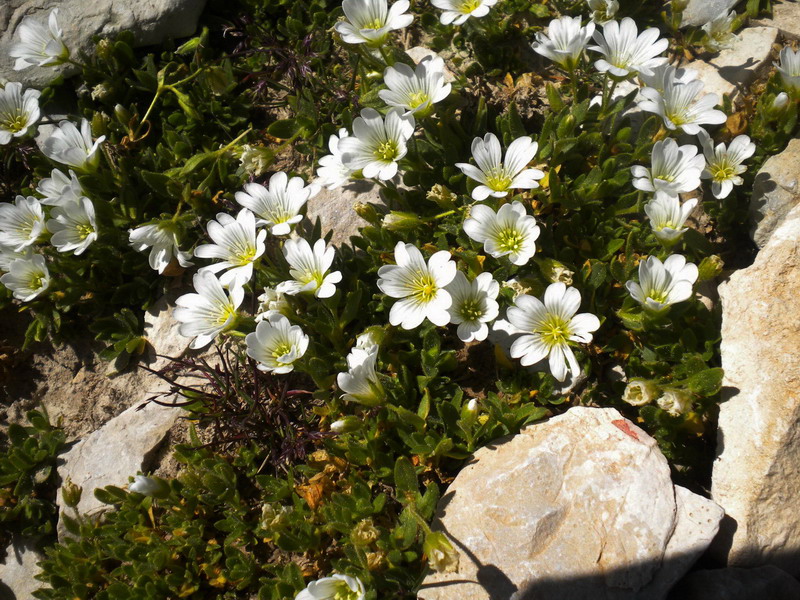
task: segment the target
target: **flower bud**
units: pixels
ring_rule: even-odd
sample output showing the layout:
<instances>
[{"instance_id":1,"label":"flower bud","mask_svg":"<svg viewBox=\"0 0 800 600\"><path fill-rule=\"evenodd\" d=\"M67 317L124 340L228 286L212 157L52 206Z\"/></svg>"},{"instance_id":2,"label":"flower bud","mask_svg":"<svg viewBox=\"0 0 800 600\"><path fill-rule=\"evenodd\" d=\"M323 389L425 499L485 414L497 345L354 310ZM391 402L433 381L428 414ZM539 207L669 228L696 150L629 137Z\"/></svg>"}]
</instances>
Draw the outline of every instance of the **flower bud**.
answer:
<instances>
[{"instance_id":1,"label":"flower bud","mask_svg":"<svg viewBox=\"0 0 800 600\"><path fill-rule=\"evenodd\" d=\"M380 217L372 204L362 202L358 202L353 205L353 207L356 213L364 220L373 225L377 225L380 221Z\"/></svg>"},{"instance_id":2,"label":"flower bud","mask_svg":"<svg viewBox=\"0 0 800 600\"><path fill-rule=\"evenodd\" d=\"M460 416L464 427L467 429L471 429L477 419L479 411L478 403L476 399L471 399L462 407Z\"/></svg>"},{"instance_id":3,"label":"flower bud","mask_svg":"<svg viewBox=\"0 0 800 600\"><path fill-rule=\"evenodd\" d=\"M126 126L130 123L132 116L129 110L120 104L117 104L114 109L115 116L120 123Z\"/></svg>"},{"instance_id":4,"label":"flower bud","mask_svg":"<svg viewBox=\"0 0 800 600\"><path fill-rule=\"evenodd\" d=\"M273 164L275 157L274 151L268 148L261 146L254 146L247 144L243 144L239 151L239 158L242 169L248 174L257 177L262 175Z\"/></svg>"},{"instance_id":5,"label":"flower bud","mask_svg":"<svg viewBox=\"0 0 800 600\"><path fill-rule=\"evenodd\" d=\"M656 401L657 405L668 413L673 416L679 416L690 410L692 406L691 398L689 394L681 390L664 390L662 394Z\"/></svg>"},{"instance_id":6,"label":"flower bud","mask_svg":"<svg viewBox=\"0 0 800 600\"><path fill-rule=\"evenodd\" d=\"M98 57L105 61L109 61L113 55L113 50L114 46L110 39L104 38L97 43L96 48L96 53Z\"/></svg>"},{"instance_id":7,"label":"flower bud","mask_svg":"<svg viewBox=\"0 0 800 600\"><path fill-rule=\"evenodd\" d=\"M723 266L723 261L718 255L711 255L703 259L698 266L698 281L705 281L710 280L716 277L721 273Z\"/></svg>"},{"instance_id":8,"label":"flower bud","mask_svg":"<svg viewBox=\"0 0 800 600\"><path fill-rule=\"evenodd\" d=\"M623 401L633 406L643 406L653 401L656 397L658 393L658 389L654 382L641 379L633 379L628 384L623 394Z\"/></svg>"},{"instance_id":9,"label":"flower bud","mask_svg":"<svg viewBox=\"0 0 800 600\"><path fill-rule=\"evenodd\" d=\"M383 217L382 226L390 231L399 232L408 231L423 223L415 214L407 212L393 211Z\"/></svg>"},{"instance_id":10,"label":"flower bud","mask_svg":"<svg viewBox=\"0 0 800 600\"><path fill-rule=\"evenodd\" d=\"M352 415L349 415L331 423L330 430L338 434L344 434L358 431L362 426L362 421L358 418Z\"/></svg>"},{"instance_id":11,"label":"flower bud","mask_svg":"<svg viewBox=\"0 0 800 600\"><path fill-rule=\"evenodd\" d=\"M368 546L377 540L379 536L379 531L374 525L372 519L368 518L359 522L353 529L351 533L351 539L353 543L358 546Z\"/></svg>"},{"instance_id":12,"label":"flower bud","mask_svg":"<svg viewBox=\"0 0 800 600\"><path fill-rule=\"evenodd\" d=\"M426 197L429 200L434 202L443 209L448 210L454 208L455 204L456 195L443 185L436 184L427 192Z\"/></svg>"},{"instance_id":13,"label":"flower bud","mask_svg":"<svg viewBox=\"0 0 800 600\"><path fill-rule=\"evenodd\" d=\"M169 493L169 485L163 479L152 477L148 477L141 475L135 475L134 482L129 484L128 488L129 492L160 498L166 497Z\"/></svg>"},{"instance_id":14,"label":"flower bud","mask_svg":"<svg viewBox=\"0 0 800 600\"><path fill-rule=\"evenodd\" d=\"M453 572L457 571L459 564L459 555L445 535L440 532L432 532L427 535L423 544L423 551L428 558L429 566L437 572Z\"/></svg>"},{"instance_id":15,"label":"flower bud","mask_svg":"<svg viewBox=\"0 0 800 600\"><path fill-rule=\"evenodd\" d=\"M784 109L788 105L789 101L789 95L785 92L780 92L774 99L772 103L771 110L776 111L780 111Z\"/></svg>"},{"instance_id":16,"label":"flower bud","mask_svg":"<svg viewBox=\"0 0 800 600\"><path fill-rule=\"evenodd\" d=\"M66 483L63 486L61 490L63 500L66 506L74 508L79 504L82 494L82 487L75 484L68 478Z\"/></svg>"}]
</instances>

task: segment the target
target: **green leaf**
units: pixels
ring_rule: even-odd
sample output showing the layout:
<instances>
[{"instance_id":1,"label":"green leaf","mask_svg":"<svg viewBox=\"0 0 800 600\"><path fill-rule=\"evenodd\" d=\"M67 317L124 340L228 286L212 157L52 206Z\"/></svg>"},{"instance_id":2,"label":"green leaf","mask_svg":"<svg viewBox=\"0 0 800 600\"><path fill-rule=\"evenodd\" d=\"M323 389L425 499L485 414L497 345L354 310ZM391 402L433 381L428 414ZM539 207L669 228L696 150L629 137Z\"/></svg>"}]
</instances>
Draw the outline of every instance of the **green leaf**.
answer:
<instances>
[{"instance_id":1,"label":"green leaf","mask_svg":"<svg viewBox=\"0 0 800 600\"><path fill-rule=\"evenodd\" d=\"M721 389L724 372L722 368L710 368L695 374L689 378L687 382L690 390L696 394L705 397L713 396Z\"/></svg>"},{"instance_id":2,"label":"green leaf","mask_svg":"<svg viewBox=\"0 0 800 600\"><path fill-rule=\"evenodd\" d=\"M394 470L394 481L397 493L398 500L403 503L413 502L419 493L417 475L414 467L410 460L405 456L401 456L396 459Z\"/></svg>"},{"instance_id":3,"label":"green leaf","mask_svg":"<svg viewBox=\"0 0 800 600\"><path fill-rule=\"evenodd\" d=\"M271 124L267 129L267 133L275 138L284 139L291 139L300 129L295 119L281 119Z\"/></svg>"}]
</instances>

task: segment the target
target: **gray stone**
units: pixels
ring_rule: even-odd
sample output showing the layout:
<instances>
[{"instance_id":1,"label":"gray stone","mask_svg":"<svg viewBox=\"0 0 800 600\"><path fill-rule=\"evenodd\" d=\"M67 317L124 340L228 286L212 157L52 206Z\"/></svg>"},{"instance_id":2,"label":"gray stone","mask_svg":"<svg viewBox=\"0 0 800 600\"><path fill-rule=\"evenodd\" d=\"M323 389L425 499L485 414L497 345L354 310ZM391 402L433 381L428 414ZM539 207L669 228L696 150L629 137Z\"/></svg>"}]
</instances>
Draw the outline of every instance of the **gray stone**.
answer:
<instances>
[{"instance_id":1,"label":"gray stone","mask_svg":"<svg viewBox=\"0 0 800 600\"><path fill-rule=\"evenodd\" d=\"M694 26L701 26L724 13L728 13L740 0L689 0L688 4L682 15L681 27Z\"/></svg>"},{"instance_id":2,"label":"gray stone","mask_svg":"<svg viewBox=\"0 0 800 600\"><path fill-rule=\"evenodd\" d=\"M429 48L419 46L408 49L406 53L417 65L420 61L429 56L434 57L441 56ZM451 70L447 66L447 64L445 60L444 77L444 83L450 83L455 80L455 76Z\"/></svg>"},{"instance_id":3,"label":"gray stone","mask_svg":"<svg viewBox=\"0 0 800 600\"><path fill-rule=\"evenodd\" d=\"M33 67L20 71L13 71L14 60L9 55L10 47L18 41L17 29L23 18L29 15L45 23L52 8L59 8L59 24L63 31L63 39L73 57L79 57L80 52L92 52L92 35L113 36L124 30L132 31L139 46L158 44L169 38L189 36L195 31L198 19L205 5L205 0L81 0L4 0L0 4L0 76L12 81L21 81L27 86L42 87L51 81L58 73L72 74L75 69L67 65L56 67Z\"/></svg>"},{"instance_id":4,"label":"gray stone","mask_svg":"<svg viewBox=\"0 0 800 600\"><path fill-rule=\"evenodd\" d=\"M720 103L723 95L728 95L733 99L755 81L757 77L770 67L772 46L777 38L778 30L771 27L749 27L738 32L739 38L732 46L715 55L706 55L689 63L685 66L698 72L698 79L704 82L705 86L703 90L706 93L714 93L720 96Z\"/></svg>"},{"instance_id":5,"label":"gray stone","mask_svg":"<svg viewBox=\"0 0 800 600\"><path fill-rule=\"evenodd\" d=\"M791 1L772 3L772 18L756 20L752 24L777 28L784 37L795 40L800 39L800 4L795 0Z\"/></svg>"},{"instance_id":6,"label":"gray stone","mask_svg":"<svg viewBox=\"0 0 800 600\"><path fill-rule=\"evenodd\" d=\"M755 179L749 207L750 225L750 235L759 248L763 248L773 232L780 224L791 210L800 203L800 185L798 185L798 167L800 163L800 139L793 139L781 153L771 156L763 165Z\"/></svg>"},{"instance_id":7,"label":"gray stone","mask_svg":"<svg viewBox=\"0 0 800 600\"><path fill-rule=\"evenodd\" d=\"M11 600L30 600L34 591L45 585L33 578L40 572L37 563L46 557L36 549L31 540L15 538L7 548L5 563L0 565L0 598Z\"/></svg>"},{"instance_id":8,"label":"gray stone","mask_svg":"<svg viewBox=\"0 0 800 600\"><path fill-rule=\"evenodd\" d=\"M184 336L179 333L180 324L172 316L174 308L174 301L178 294L173 293L164 296L155 303L144 315L144 334L149 344L147 356L149 362L148 366L154 370L159 370L171 363L169 358L180 358L187 350L192 339Z\"/></svg>"},{"instance_id":9,"label":"gray stone","mask_svg":"<svg viewBox=\"0 0 800 600\"><path fill-rule=\"evenodd\" d=\"M348 243L351 236L357 236L359 228L368 225L368 222L359 216L354 209L355 203L364 203L379 206L385 206L380 194L380 186L369 180L353 180L341 187L331 190L324 188L307 202L307 217L312 224L318 217L321 221L323 236L329 231L333 232L331 243L336 246Z\"/></svg>"},{"instance_id":10,"label":"gray stone","mask_svg":"<svg viewBox=\"0 0 800 600\"><path fill-rule=\"evenodd\" d=\"M800 487L800 363L797 359L797 349L800 344L800 295L800 207L796 207L773 233L750 267L736 272L719 289L722 306L721 359L725 374L719 416L717 457L713 466L712 498L725 509L726 518L712 547L714 554L729 566L748 567L773 564L793 575L800 574L800 515L797 510L797 492Z\"/></svg>"},{"instance_id":11,"label":"gray stone","mask_svg":"<svg viewBox=\"0 0 800 600\"><path fill-rule=\"evenodd\" d=\"M797 600L800 596L800 582L782 570L774 566L769 565L752 569L732 568L696 571L686 576L670 593L669 600L754 600L758 599L781 600Z\"/></svg>"},{"instance_id":12,"label":"gray stone","mask_svg":"<svg viewBox=\"0 0 800 600\"><path fill-rule=\"evenodd\" d=\"M668 463L652 438L613 409L574 407L562 415L526 428L520 434L500 440L476 452L474 459L460 472L440 502L433 528L445 532L461 555L457 573L428 573L417 596L422 600L485 600L489 599L540 600L661 599L715 536L723 512L715 504L671 483Z\"/></svg>"}]
</instances>

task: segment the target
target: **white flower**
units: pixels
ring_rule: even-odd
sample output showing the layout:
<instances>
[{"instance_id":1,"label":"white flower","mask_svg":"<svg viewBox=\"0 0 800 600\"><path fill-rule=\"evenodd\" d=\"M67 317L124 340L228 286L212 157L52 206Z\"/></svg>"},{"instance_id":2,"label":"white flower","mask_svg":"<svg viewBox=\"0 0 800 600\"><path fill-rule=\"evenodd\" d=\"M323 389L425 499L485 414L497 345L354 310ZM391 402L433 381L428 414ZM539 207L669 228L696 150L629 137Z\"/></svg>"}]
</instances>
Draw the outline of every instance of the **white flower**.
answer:
<instances>
[{"instance_id":1,"label":"white flower","mask_svg":"<svg viewBox=\"0 0 800 600\"><path fill-rule=\"evenodd\" d=\"M94 206L88 198L82 197L75 201L61 206L55 207L51 214L51 218L46 223L47 229L53 234L50 241L60 252L73 252L76 256L82 254L97 238L97 231Z\"/></svg>"},{"instance_id":2,"label":"white flower","mask_svg":"<svg viewBox=\"0 0 800 600\"><path fill-rule=\"evenodd\" d=\"M15 250L14 248L0 244L0 271L5 272L10 271L10 267L13 262L18 259L23 259L30 260L32 256L32 248L29 246L19 250Z\"/></svg>"},{"instance_id":3,"label":"white flower","mask_svg":"<svg viewBox=\"0 0 800 600\"><path fill-rule=\"evenodd\" d=\"M29 89L22 95L22 87L20 83L11 82L6 84L4 88L0 87L0 145L8 144L13 138L24 136L28 131L40 118L40 111L38 101L40 94L39 90Z\"/></svg>"},{"instance_id":4,"label":"white flower","mask_svg":"<svg viewBox=\"0 0 800 600\"><path fill-rule=\"evenodd\" d=\"M39 255L33 255L29 258L20 258L12 262L7 273L0 277L0 282L13 292L13 296L19 300L25 302L32 300L48 288L50 281L50 275L43 256Z\"/></svg>"},{"instance_id":5,"label":"white flower","mask_svg":"<svg viewBox=\"0 0 800 600\"><path fill-rule=\"evenodd\" d=\"M263 146L253 146L245 143L241 148L239 158L241 167L247 174L255 177L259 177L269 169L274 159L273 151Z\"/></svg>"},{"instance_id":6,"label":"white flower","mask_svg":"<svg viewBox=\"0 0 800 600\"><path fill-rule=\"evenodd\" d=\"M206 271L194 274L193 283L196 293L183 294L176 301L177 308L173 311L174 318L181 323L179 333L186 337L196 337L189 346L194 349L201 348L209 344L218 334L235 325L238 314L237 310L244 298L244 289L237 279L233 281L227 292L213 273Z\"/></svg>"},{"instance_id":7,"label":"white flower","mask_svg":"<svg viewBox=\"0 0 800 600\"><path fill-rule=\"evenodd\" d=\"M279 292L273 288L265 287L263 293L258 297L259 305L256 311L255 320L257 322L267 319L273 314L282 314L284 310L288 308L288 304L283 293Z\"/></svg>"},{"instance_id":8,"label":"white flower","mask_svg":"<svg viewBox=\"0 0 800 600\"><path fill-rule=\"evenodd\" d=\"M691 410L692 406L692 401L690 395L680 390L664 390L662 394L656 401L658 406L673 416L679 416Z\"/></svg>"},{"instance_id":9,"label":"white flower","mask_svg":"<svg viewBox=\"0 0 800 600\"><path fill-rule=\"evenodd\" d=\"M472 198L481 201L489 196L498 197L505 197L511 189L531 189L539 187L537 181L545 176L539 169L526 168L537 152L538 144L526 135L513 141L507 149L504 162L502 158L502 150L498 139L493 133L486 133L483 139L474 137L471 148L477 167L467 163L456 163L456 165L465 175L481 184L472 191Z\"/></svg>"},{"instance_id":10,"label":"white flower","mask_svg":"<svg viewBox=\"0 0 800 600\"><path fill-rule=\"evenodd\" d=\"M652 68L650 74L639 73L638 77L645 87L653 88L663 94L666 86L666 82L677 83L687 83L697 79L698 72L693 69L677 68L672 65L665 64Z\"/></svg>"},{"instance_id":11,"label":"white flower","mask_svg":"<svg viewBox=\"0 0 800 600\"><path fill-rule=\"evenodd\" d=\"M339 147L340 140L349 136L348 132L345 128L341 128L337 134L332 134L329 139L328 146L331 153L319 159L319 166L317 170L318 185L325 187L330 190L335 189L348 182L353 172L353 170L345 166L342 160L342 153Z\"/></svg>"},{"instance_id":12,"label":"white flower","mask_svg":"<svg viewBox=\"0 0 800 600\"><path fill-rule=\"evenodd\" d=\"M677 195L672 195L662 192L656 192L655 197L645 205L644 210L651 222L652 229L656 237L663 243L670 245L680 238L688 228L684 226L685 221L697 205L698 200L693 198L681 204Z\"/></svg>"},{"instance_id":13,"label":"white flower","mask_svg":"<svg viewBox=\"0 0 800 600\"><path fill-rule=\"evenodd\" d=\"M639 283L631 280L626 282L626 287L633 298L645 308L654 312L659 312L663 311L673 304L686 300L691 296L693 284L698 276L697 266L692 263L687 263L685 257L676 254L668 257L663 264L656 256L651 256L639 263Z\"/></svg>"},{"instance_id":14,"label":"white flower","mask_svg":"<svg viewBox=\"0 0 800 600\"><path fill-rule=\"evenodd\" d=\"M549 25L547 35L540 32L535 34L536 42L532 42L532 49L539 54L548 58L570 72L575 69L585 48L595 29L595 23L589 23L585 27L581 27L581 17L571 17L565 16L558 19L552 20Z\"/></svg>"},{"instance_id":15,"label":"white flower","mask_svg":"<svg viewBox=\"0 0 800 600\"><path fill-rule=\"evenodd\" d=\"M535 242L541 233L534 217L526 214L526 210L521 202L515 201L510 204L504 204L496 213L489 207L485 205L476 205L471 208L470 215L464 222L463 227L468 236L478 242L484 243L484 250L495 258L507 256L512 264L519 265L525 265L536 251Z\"/></svg>"},{"instance_id":16,"label":"white flower","mask_svg":"<svg viewBox=\"0 0 800 600\"><path fill-rule=\"evenodd\" d=\"M592 38L599 45L588 48L603 54L604 58L597 60L594 64L599 72L608 72L617 77L626 78L634 71L648 75L652 74L652 69L667 62L667 58L658 56L668 48L669 43L667 39L659 39L659 30L655 28L649 28L640 34L633 19L626 17L620 22L610 21L604 25L603 32L595 31Z\"/></svg>"},{"instance_id":17,"label":"white flower","mask_svg":"<svg viewBox=\"0 0 800 600\"><path fill-rule=\"evenodd\" d=\"M335 574L330 577L325 577L309 583L307 587L295 596L295 600L364 600L366 594L363 583L357 578L339 574Z\"/></svg>"},{"instance_id":18,"label":"white flower","mask_svg":"<svg viewBox=\"0 0 800 600\"><path fill-rule=\"evenodd\" d=\"M590 313L575 314L580 307L581 297L578 290L559 282L549 285L545 292L543 302L532 296L523 293L515 299L515 305L507 310L507 318L516 331L524 334L513 342L510 349L510 355L514 358L520 358L523 366L534 365L548 356L550 370L553 376L563 382L569 369L574 378L579 373L580 368L568 342L590 343L593 337L592 332L596 331L600 325L598 318Z\"/></svg>"},{"instance_id":19,"label":"white flower","mask_svg":"<svg viewBox=\"0 0 800 600\"><path fill-rule=\"evenodd\" d=\"M319 187L312 184L306 187L302 178L298 177L289 178L285 172L279 172L272 175L268 183L268 188L258 183L248 183L244 185L244 192L236 192L235 197L236 201L259 217L257 224L269 226L272 235L286 235L290 233L292 225L302 220L301 210L309 198L313 197L319 191Z\"/></svg>"},{"instance_id":20,"label":"white flower","mask_svg":"<svg viewBox=\"0 0 800 600\"><path fill-rule=\"evenodd\" d=\"M771 108L774 111L779 111L788 105L789 101L789 95L785 92L781 92L777 94L772 103Z\"/></svg>"},{"instance_id":21,"label":"white flower","mask_svg":"<svg viewBox=\"0 0 800 600\"><path fill-rule=\"evenodd\" d=\"M592 12L591 18L597 25L604 25L614 19L619 9L619 2L616 0L587 0L589 8Z\"/></svg>"},{"instance_id":22,"label":"white flower","mask_svg":"<svg viewBox=\"0 0 800 600\"><path fill-rule=\"evenodd\" d=\"M143 475L135 475L133 482L128 485L128 491L141 494L147 496L165 497L169 492L169 487L166 482L157 478L148 477Z\"/></svg>"},{"instance_id":23,"label":"white flower","mask_svg":"<svg viewBox=\"0 0 800 600\"><path fill-rule=\"evenodd\" d=\"M451 83L444 83L444 63L443 58L427 56L420 61L415 68L403 63L397 63L393 66L387 67L384 73L384 82L388 89L380 90L377 95L389 106L404 108L412 113L427 114L434 103L441 101L449 95L451 90Z\"/></svg>"},{"instance_id":24,"label":"white flower","mask_svg":"<svg viewBox=\"0 0 800 600\"><path fill-rule=\"evenodd\" d=\"M401 299L392 306L389 318L390 324L394 326L400 325L404 329L415 329L426 318L439 327L446 325L451 321L448 311L452 303L452 298L445 288L453 279L458 270L448 251L440 251L433 254L426 264L419 249L412 245L398 242L394 251L396 265L383 265L378 272L379 278L377 284L380 290L388 296Z\"/></svg>"},{"instance_id":25,"label":"white flower","mask_svg":"<svg viewBox=\"0 0 800 600\"><path fill-rule=\"evenodd\" d=\"M712 192L715 198L719 199L726 198L732 190L734 185L740 185L744 182L739 175L748 169L741 164L754 154L756 147L747 135L740 135L733 139L727 147L722 142L715 147L711 138L704 130L700 130L698 136L701 142L707 163L702 173L703 178L712 179Z\"/></svg>"},{"instance_id":26,"label":"white flower","mask_svg":"<svg viewBox=\"0 0 800 600\"><path fill-rule=\"evenodd\" d=\"M698 154L697 146L691 144L680 146L671 137L654 143L651 156L651 169L638 165L631 167L633 178L633 186L637 189L650 192L662 191L671 194L688 193L700 187L700 176L705 164L705 160L702 154Z\"/></svg>"},{"instance_id":27,"label":"white flower","mask_svg":"<svg viewBox=\"0 0 800 600\"><path fill-rule=\"evenodd\" d=\"M44 216L40 202L34 197L25 197L18 195L13 203L0 203L0 244L10 247L17 251L21 251L24 247L33 245L45 230Z\"/></svg>"},{"instance_id":28,"label":"white flower","mask_svg":"<svg viewBox=\"0 0 800 600\"><path fill-rule=\"evenodd\" d=\"M643 406L653 401L656 397L658 393L658 387L651 381L640 379L633 379L627 385L624 391L622 399L625 402L633 406Z\"/></svg>"},{"instance_id":29,"label":"white flower","mask_svg":"<svg viewBox=\"0 0 800 600\"><path fill-rule=\"evenodd\" d=\"M337 377L337 384L344 393L342 398L346 400L369 406L375 406L383 402L385 395L377 375L375 366L379 348L376 344L365 348L353 347L347 358L348 372L339 373Z\"/></svg>"},{"instance_id":30,"label":"white flower","mask_svg":"<svg viewBox=\"0 0 800 600\"><path fill-rule=\"evenodd\" d=\"M732 47L734 42L739 39L732 31L733 22L737 15L735 11L731 11L727 16L724 12L714 19L704 24L702 28L706 35L704 45L707 50L713 52L718 52L724 49Z\"/></svg>"},{"instance_id":31,"label":"white flower","mask_svg":"<svg viewBox=\"0 0 800 600\"><path fill-rule=\"evenodd\" d=\"M44 205L63 205L74 201L85 195L74 171L69 170L69 177L61 171L57 169L53 169L50 178L43 178L39 183L36 191L45 197L40 202Z\"/></svg>"},{"instance_id":32,"label":"white flower","mask_svg":"<svg viewBox=\"0 0 800 600\"><path fill-rule=\"evenodd\" d=\"M217 213L217 221L208 222L207 231L214 244L204 244L197 247L194 252L195 257L221 259L221 262L203 267L199 270L215 273L227 270L220 278L220 283L226 287L237 277L243 285L252 278L254 263L265 251L266 230L257 231L255 215L244 207L235 218L225 213Z\"/></svg>"},{"instance_id":33,"label":"white flower","mask_svg":"<svg viewBox=\"0 0 800 600\"><path fill-rule=\"evenodd\" d=\"M665 81L665 88L663 93L651 88L643 88L639 93L638 107L642 110L655 113L662 117L665 127L671 130L681 129L689 135L696 135L703 124L719 124L725 122L727 118L724 112L714 109L719 100L718 95L711 93L698 97L704 86L703 82L699 80L694 80L684 84L671 81Z\"/></svg>"},{"instance_id":34,"label":"white flower","mask_svg":"<svg viewBox=\"0 0 800 600\"><path fill-rule=\"evenodd\" d=\"M129 243L137 251L143 252L148 248L152 247L149 256L149 266L160 274L164 272L174 256L183 268L194 265L190 262L191 254L180 250L175 227L171 222L166 221L154 224L143 225L129 231Z\"/></svg>"},{"instance_id":35,"label":"white flower","mask_svg":"<svg viewBox=\"0 0 800 600\"><path fill-rule=\"evenodd\" d=\"M779 57L779 63L774 63L782 77L783 82L787 87L795 89L800 89L800 50L794 52L790 47L786 46L781 51Z\"/></svg>"},{"instance_id":36,"label":"white flower","mask_svg":"<svg viewBox=\"0 0 800 600\"><path fill-rule=\"evenodd\" d=\"M13 45L9 51L10 56L17 59L14 66L14 70L22 70L31 66L54 66L62 64L69 58L69 51L62 41L62 31L57 22L58 9L53 9L50 13L47 26L29 16L25 17L19 26L20 41Z\"/></svg>"},{"instance_id":37,"label":"white flower","mask_svg":"<svg viewBox=\"0 0 800 600\"><path fill-rule=\"evenodd\" d=\"M304 355L309 343L309 339L298 325L292 325L284 315L274 314L258 323L255 332L251 333L246 336L247 355L258 362L258 369L262 371L283 374L291 372L294 368L294 362Z\"/></svg>"},{"instance_id":38,"label":"white flower","mask_svg":"<svg viewBox=\"0 0 800 600\"><path fill-rule=\"evenodd\" d=\"M493 278L491 273L485 272L478 275L473 281L469 282L464 274L458 271L450 284L445 287L452 299L452 304L449 309L450 322L458 325L457 334L460 340L464 342L481 341L485 340L488 334L488 323L498 317L499 306L496 300L499 290L499 284Z\"/></svg>"},{"instance_id":39,"label":"white flower","mask_svg":"<svg viewBox=\"0 0 800 600\"><path fill-rule=\"evenodd\" d=\"M93 142L90 124L84 117L81 122L80 132L74 123L66 120L60 122L57 129L41 144L41 150L47 157L56 162L84 171L91 170L97 167L100 157L97 151L106 137L102 136Z\"/></svg>"},{"instance_id":40,"label":"white flower","mask_svg":"<svg viewBox=\"0 0 800 600\"><path fill-rule=\"evenodd\" d=\"M440 22L445 25L462 25L468 18L473 17L479 18L485 16L489 13L490 8L496 4L498 0L431 0L432 5L444 11L440 16Z\"/></svg>"},{"instance_id":41,"label":"white flower","mask_svg":"<svg viewBox=\"0 0 800 600\"><path fill-rule=\"evenodd\" d=\"M341 271L328 272L333 262L335 255L334 247L326 247L325 241L321 239L316 241L312 248L307 240L299 238L287 240L283 247L283 253L290 267L290 274L295 280L280 283L276 288L277 292L293 295L304 292L313 292L317 298L327 298L333 296L336 290L335 284L340 282L342 278Z\"/></svg>"},{"instance_id":42,"label":"white flower","mask_svg":"<svg viewBox=\"0 0 800 600\"><path fill-rule=\"evenodd\" d=\"M394 177L398 169L397 161L404 157L407 152L406 141L413 135L415 124L413 115L404 113L403 109L395 107L388 112L385 119L374 109L366 108L361 111L361 116L356 118L353 123L353 135L340 140L338 145L344 165L355 171L361 169L365 178L377 177L383 181Z\"/></svg>"},{"instance_id":43,"label":"white flower","mask_svg":"<svg viewBox=\"0 0 800 600\"><path fill-rule=\"evenodd\" d=\"M389 9L386 0L343 0L342 5L346 20L336 24L335 28L345 43L356 44L365 43L369 46L374 47L382 46L391 31L407 27L413 20L413 16L406 13L410 5L409 0L397 0Z\"/></svg>"}]
</instances>

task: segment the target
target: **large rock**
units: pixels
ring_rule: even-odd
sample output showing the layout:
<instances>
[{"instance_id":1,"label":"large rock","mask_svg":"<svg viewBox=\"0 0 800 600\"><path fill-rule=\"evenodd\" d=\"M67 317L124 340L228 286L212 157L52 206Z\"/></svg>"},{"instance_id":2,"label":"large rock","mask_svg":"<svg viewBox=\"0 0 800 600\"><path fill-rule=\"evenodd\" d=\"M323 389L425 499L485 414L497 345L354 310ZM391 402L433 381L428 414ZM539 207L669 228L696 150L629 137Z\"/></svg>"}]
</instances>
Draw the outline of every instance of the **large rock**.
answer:
<instances>
[{"instance_id":1,"label":"large rock","mask_svg":"<svg viewBox=\"0 0 800 600\"><path fill-rule=\"evenodd\" d=\"M30 600L34 591L42 587L42 583L33 578L41 571L37 563L45 558L43 554L37 550L31 540L17 538L7 547L5 562L0 564L0 598L7 600Z\"/></svg>"},{"instance_id":2,"label":"large rock","mask_svg":"<svg viewBox=\"0 0 800 600\"><path fill-rule=\"evenodd\" d=\"M715 504L684 489L673 486L667 462L654 440L615 410L575 407L559 417L528 427L519 434L483 448L459 474L440 503L434 528L446 533L460 553L459 569L453 573L430 573L417 594L421 600L485 600L490 599L543 600L661 599L708 545L717 530L723 512Z\"/></svg>"},{"instance_id":3,"label":"large rock","mask_svg":"<svg viewBox=\"0 0 800 600\"><path fill-rule=\"evenodd\" d=\"M362 203L380 206L385 206L380 194L380 186L370 180L354 180L332 191L324 188L307 202L307 217L312 224L318 217L321 223L323 236L329 231L333 232L331 243L336 246L348 243L351 236L358 236L358 228L365 227L369 223L357 214L354 207L357 203Z\"/></svg>"},{"instance_id":4,"label":"large rock","mask_svg":"<svg viewBox=\"0 0 800 600\"><path fill-rule=\"evenodd\" d=\"M720 103L723 95L729 95L733 100L771 66L771 52L779 31L771 27L750 27L738 32L739 38L731 47L713 55L706 55L689 63L685 67L698 71L698 78L705 83L704 93L715 93L720 96Z\"/></svg>"},{"instance_id":5,"label":"large rock","mask_svg":"<svg viewBox=\"0 0 800 600\"><path fill-rule=\"evenodd\" d=\"M777 28L784 37L796 40L800 38L800 4L795 0L782 2L772 3L772 19L761 19L754 22L754 24Z\"/></svg>"},{"instance_id":6,"label":"large rock","mask_svg":"<svg viewBox=\"0 0 800 600\"><path fill-rule=\"evenodd\" d=\"M751 569L732 568L696 571L688 575L670 592L669 600L754 600L758 599L779 600L797 600L800 596L800 582L777 567L770 565Z\"/></svg>"},{"instance_id":7,"label":"large rock","mask_svg":"<svg viewBox=\"0 0 800 600\"><path fill-rule=\"evenodd\" d=\"M728 13L732 7L736 5L740 0L689 0L688 4L682 15L681 27L694 26L701 26L724 13Z\"/></svg>"},{"instance_id":8,"label":"large rock","mask_svg":"<svg viewBox=\"0 0 800 600\"><path fill-rule=\"evenodd\" d=\"M796 508L800 482L800 362L796 353L800 342L800 207L796 207L773 233L750 267L736 272L719 288L722 305L721 358L725 373L719 419L717 458L713 466L712 498L724 508L727 515L713 548L716 555L730 566L746 567L773 564L794 575L800 574L800 514Z\"/></svg>"},{"instance_id":9,"label":"large rock","mask_svg":"<svg viewBox=\"0 0 800 600\"><path fill-rule=\"evenodd\" d=\"M792 139L786 149L779 154L771 156L763 165L755 179L749 209L751 237L760 249L764 247L775 229L779 226L789 212L800 203L800 190L798 170L800 163L800 139Z\"/></svg>"},{"instance_id":10,"label":"large rock","mask_svg":"<svg viewBox=\"0 0 800 600\"><path fill-rule=\"evenodd\" d=\"M92 35L112 36L124 30L132 31L139 46L158 44L169 38L189 36L195 31L198 19L205 5L205 0L11 0L3 0L0 4L0 77L37 87L45 86L59 73L70 73L71 66L65 65L56 68L34 67L21 71L13 71L14 60L9 55L10 47L18 41L17 28L27 14L45 23L51 9L59 8L59 22L64 34L64 41L74 57L78 57L80 52L90 52L93 46Z\"/></svg>"}]
</instances>

